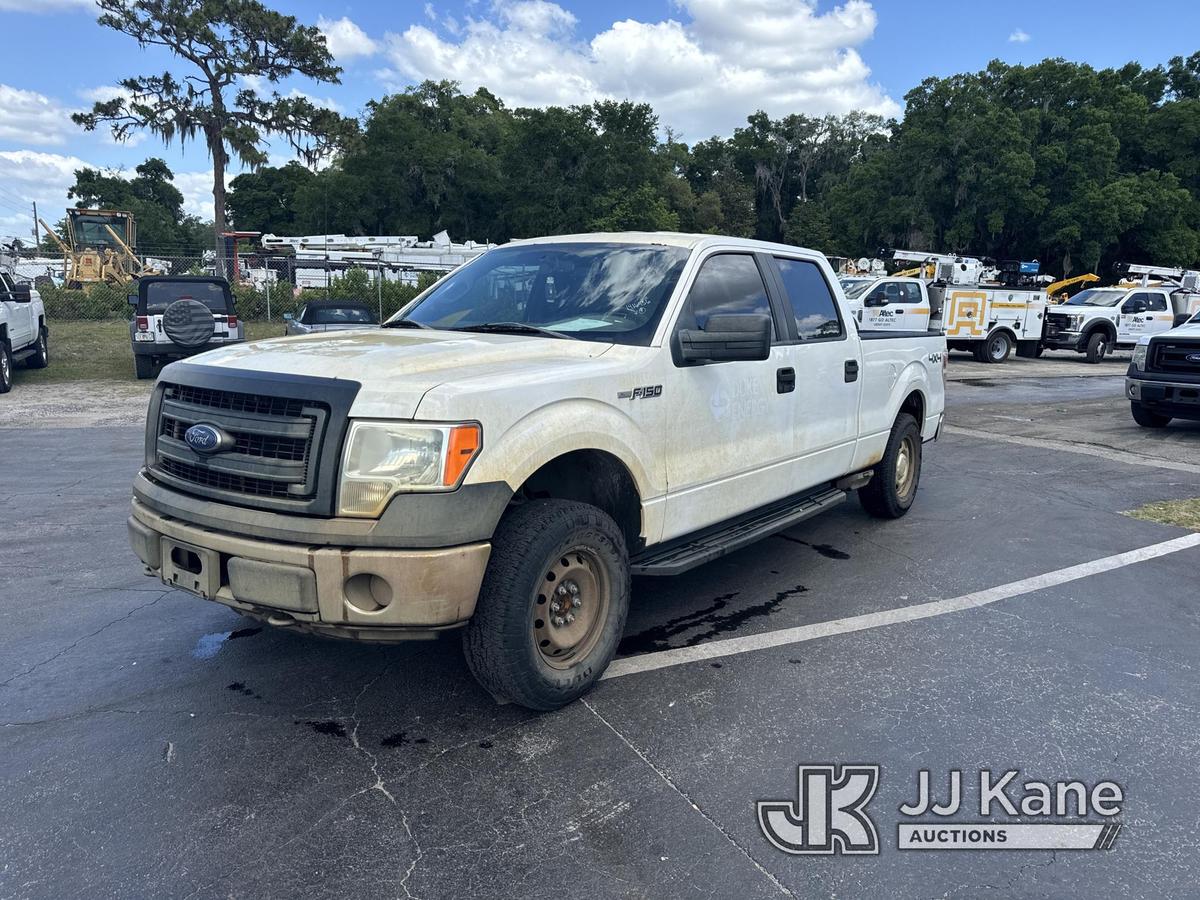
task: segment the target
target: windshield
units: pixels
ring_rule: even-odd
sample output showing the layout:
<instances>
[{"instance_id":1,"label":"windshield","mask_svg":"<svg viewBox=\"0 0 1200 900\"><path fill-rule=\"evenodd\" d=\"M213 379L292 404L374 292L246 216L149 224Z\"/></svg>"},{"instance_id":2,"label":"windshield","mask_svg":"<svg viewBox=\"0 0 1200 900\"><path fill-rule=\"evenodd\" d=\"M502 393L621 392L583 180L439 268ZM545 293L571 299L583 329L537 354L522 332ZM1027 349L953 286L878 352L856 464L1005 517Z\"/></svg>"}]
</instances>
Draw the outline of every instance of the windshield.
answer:
<instances>
[{"instance_id":1,"label":"windshield","mask_svg":"<svg viewBox=\"0 0 1200 900\"><path fill-rule=\"evenodd\" d=\"M519 323L582 339L647 346L690 253L684 248L653 245L566 242L519 245L494 249L442 279L410 307L395 316L443 330L456 330L493 323Z\"/></svg>"},{"instance_id":2,"label":"windshield","mask_svg":"<svg viewBox=\"0 0 1200 900\"><path fill-rule=\"evenodd\" d=\"M860 281L856 280L848 283L844 283L844 292L846 297L850 299L856 298L864 294L875 282L875 280L864 280Z\"/></svg>"},{"instance_id":3,"label":"windshield","mask_svg":"<svg viewBox=\"0 0 1200 900\"><path fill-rule=\"evenodd\" d=\"M1072 305L1077 306L1084 305L1096 307L1111 307L1116 305L1125 294L1126 290L1102 289L1093 288L1083 290L1067 301L1065 305Z\"/></svg>"},{"instance_id":4,"label":"windshield","mask_svg":"<svg viewBox=\"0 0 1200 900\"><path fill-rule=\"evenodd\" d=\"M307 318L312 324L329 325L358 324L375 324L377 320L371 310L361 307L318 307L310 310Z\"/></svg>"},{"instance_id":5,"label":"windshield","mask_svg":"<svg viewBox=\"0 0 1200 900\"><path fill-rule=\"evenodd\" d=\"M81 215L73 217L72 228L77 249L90 248L96 250L107 248L119 249L119 245L109 233L105 226L109 227L123 240L128 241L125 220L119 217L91 215Z\"/></svg>"},{"instance_id":6,"label":"windshield","mask_svg":"<svg viewBox=\"0 0 1200 900\"><path fill-rule=\"evenodd\" d=\"M180 299L191 299L203 303L216 313L224 314L233 312L233 304L227 297L227 288L222 282L204 282L152 282L145 285L145 315L155 315L163 313L168 305Z\"/></svg>"}]
</instances>

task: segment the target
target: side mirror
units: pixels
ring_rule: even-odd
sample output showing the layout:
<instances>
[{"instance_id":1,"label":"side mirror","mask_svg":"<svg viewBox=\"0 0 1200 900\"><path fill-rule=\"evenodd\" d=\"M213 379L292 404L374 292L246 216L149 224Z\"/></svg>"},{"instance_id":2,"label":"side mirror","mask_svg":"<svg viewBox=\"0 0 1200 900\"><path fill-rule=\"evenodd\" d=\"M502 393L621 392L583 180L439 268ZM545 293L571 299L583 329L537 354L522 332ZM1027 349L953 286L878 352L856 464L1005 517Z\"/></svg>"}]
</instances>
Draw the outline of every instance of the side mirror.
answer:
<instances>
[{"instance_id":1,"label":"side mirror","mask_svg":"<svg viewBox=\"0 0 1200 900\"><path fill-rule=\"evenodd\" d=\"M28 303L32 301L31 286L29 283L15 283L11 295L12 299L16 302L21 303Z\"/></svg>"},{"instance_id":2,"label":"side mirror","mask_svg":"<svg viewBox=\"0 0 1200 900\"><path fill-rule=\"evenodd\" d=\"M681 359L687 362L711 362L767 360L770 353L772 322L770 316L761 314L731 315L710 315L705 330L683 329L678 332Z\"/></svg>"},{"instance_id":3,"label":"side mirror","mask_svg":"<svg viewBox=\"0 0 1200 900\"><path fill-rule=\"evenodd\" d=\"M136 307L138 303L138 294L132 293L127 296L127 301L130 306Z\"/></svg>"},{"instance_id":4,"label":"side mirror","mask_svg":"<svg viewBox=\"0 0 1200 900\"><path fill-rule=\"evenodd\" d=\"M872 291L864 300L864 307L882 307L888 305L889 301L884 293L880 291Z\"/></svg>"},{"instance_id":5,"label":"side mirror","mask_svg":"<svg viewBox=\"0 0 1200 900\"><path fill-rule=\"evenodd\" d=\"M1122 308L1122 312L1130 314L1145 312L1148 307L1146 301L1139 299L1126 301Z\"/></svg>"},{"instance_id":6,"label":"side mirror","mask_svg":"<svg viewBox=\"0 0 1200 900\"><path fill-rule=\"evenodd\" d=\"M294 321L294 315L291 313L283 313L283 320L286 322L290 322Z\"/></svg>"}]
</instances>

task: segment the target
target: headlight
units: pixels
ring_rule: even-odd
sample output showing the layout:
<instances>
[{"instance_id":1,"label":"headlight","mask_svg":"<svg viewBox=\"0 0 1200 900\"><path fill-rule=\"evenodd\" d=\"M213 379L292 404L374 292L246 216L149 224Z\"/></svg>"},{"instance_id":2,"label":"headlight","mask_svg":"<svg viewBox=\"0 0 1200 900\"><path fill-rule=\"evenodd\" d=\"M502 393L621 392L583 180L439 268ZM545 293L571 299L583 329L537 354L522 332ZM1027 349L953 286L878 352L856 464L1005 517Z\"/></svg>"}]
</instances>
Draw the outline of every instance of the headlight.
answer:
<instances>
[{"instance_id":1,"label":"headlight","mask_svg":"<svg viewBox=\"0 0 1200 900\"><path fill-rule=\"evenodd\" d=\"M1149 338L1142 338L1135 347L1133 352L1132 361L1134 368L1140 371L1144 371L1148 352L1149 342Z\"/></svg>"},{"instance_id":2,"label":"headlight","mask_svg":"<svg viewBox=\"0 0 1200 900\"><path fill-rule=\"evenodd\" d=\"M352 421L343 456L339 492L339 515L373 517L378 515L394 494L403 491L430 491L451 489L457 486L481 445L481 428L478 424L431 425L369 420Z\"/></svg>"},{"instance_id":3,"label":"headlight","mask_svg":"<svg viewBox=\"0 0 1200 900\"><path fill-rule=\"evenodd\" d=\"M1067 330L1072 331L1079 331L1083 323L1084 316L1079 314L1067 315Z\"/></svg>"}]
</instances>

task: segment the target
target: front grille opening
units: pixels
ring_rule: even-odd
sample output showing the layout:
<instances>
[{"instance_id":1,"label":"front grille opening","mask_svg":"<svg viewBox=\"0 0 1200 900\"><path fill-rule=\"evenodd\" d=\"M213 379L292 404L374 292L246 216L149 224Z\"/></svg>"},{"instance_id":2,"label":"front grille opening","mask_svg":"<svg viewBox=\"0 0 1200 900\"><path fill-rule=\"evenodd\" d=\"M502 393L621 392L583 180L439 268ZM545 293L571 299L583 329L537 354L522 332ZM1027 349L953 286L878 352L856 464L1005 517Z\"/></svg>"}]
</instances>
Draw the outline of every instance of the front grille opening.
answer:
<instances>
[{"instance_id":1,"label":"front grille opening","mask_svg":"<svg viewBox=\"0 0 1200 900\"><path fill-rule=\"evenodd\" d=\"M213 409L252 413L264 415L298 417L302 415L304 407L304 401L296 399L210 389L186 385L166 384L164 394L166 399Z\"/></svg>"},{"instance_id":2,"label":"front grille opening","mask_svg":"<svg viewBox=\"0 0 1200 900\"><path fill-rule=\"evenodd\" d=\"M1151 361L1151 365L1154 370L1170 373L1200 374L1200 363L1191 361L1187 357L1200 354L1200 343L1156 342L1154 354Z\"/></svg>"},{"instance_id":3,"label":"front grille opening","mask_svg":"<svg viewBox=\"0 0 1200 900\"><path fill-rule=\"evenodd\" d=\"M198 575L202 573L203 566L199 555L193 551L176 546L171 549L171 559L175 566L192 574Z\"/></svg>"},{"instance_id":4,"label":"front grille opening","mask_svg":"<svg viewBox=\"0 0 1200 900\"><path fill-rule=\"evenodd\" d=\"M157 464L162 471L176 478L213 489L255 496L287 499L297 497L288 491L288 484L269 480L220 472L162 457Z\"/></svg>"},{"instance_id":5,"label":"front grille opening","mask_svg":"<svg viewBox=\"0 0 1200 900\"><path fill-rule=\"evenodd\" d=\"M268 459L303 462L306 460L311 437L298 438L257 434L233 431L236 442L233 452ZM161 435L183 442L186 431L190 427L189 423L165 414L162 418Z\"/></svg>"}]
</instances>

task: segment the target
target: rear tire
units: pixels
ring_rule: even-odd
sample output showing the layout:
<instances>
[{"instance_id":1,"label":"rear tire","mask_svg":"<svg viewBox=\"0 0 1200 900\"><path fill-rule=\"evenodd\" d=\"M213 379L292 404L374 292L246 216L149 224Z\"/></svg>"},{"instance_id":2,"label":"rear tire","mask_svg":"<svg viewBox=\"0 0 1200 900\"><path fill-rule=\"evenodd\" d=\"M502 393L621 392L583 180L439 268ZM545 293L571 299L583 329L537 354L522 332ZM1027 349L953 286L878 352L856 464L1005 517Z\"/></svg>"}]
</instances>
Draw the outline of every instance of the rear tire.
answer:
<instances>
[{"instance_id":1,"label":"rear tire","mask_svg":"<svg viewBox=\"0 0 1200 900\"><path fill-rule=\"evenodd\" d=\"M6 341L0 340L0 394L8 393L12 389L13 383L13 362L11 352Z\"/></svg>"},{"instance_id":2,"label":"rear tire","mask_svg":"<svg viewBox=\"0 0 1200 900\"><path fill-rule=\"evenodd\" d=\"M155 366L153 358L139 355L135 355L134 359L135 365L135 375L138 380L143 380L153 378Z\"/></svg>"},{"instance_id":3,"label":"rear tire","mask_svg":"<svg viewBox=\"0 0 1200 900\"><path fill-rule=\"evenodd\" d=\"M620 529L607 513L586 504L556 499L530 501L510 509L497 528L474 615L464 630L463 645L466 661L476 679L493 695L539 711L558 709L587 692L598 680L614 656L624 628L630 597L630 575L627 549Z\"/></svg>"},{"instance_id":4,"label":"rear tire","mask_svg":"<svg viewBox=\"0 0 1200 900\"><path fill-rule=\"evenodd\" d=\"M1013 341L1006 331L996 331L983 342L982 361L994 364L1002 363L1006 361L1013 349Z\"/></svg>"},{"instance_id":5,"label":"rear tire","mask_svg":"<svg viewBox=\"0 0 1200 900\"><path fill-rule=\"evenodd\" d=\"M1139 402L1131 400L1131 414L1136 423L1141 427L1158 429L1166 427L1171 420L1171 416L1166 416L1149 410Z\"/></svg>"},{"instance_id":6,"label":"rear tire","mask_svg":"<svg viewBox=\"0 0 1200 900\"><path fill-rule=\"evenodd\" d=\"M39 331L39 337L36 351L26 362L27 367L31 369L43 369L47 367L49 362L48 351L48 336L47 329L43 327Z\"/></svg>"},{"instance_id":7,"label":"rear tire","mask_svg":"<svg viewBox=\"0 0 1200 900\"><path fill-rule=\"evenodd\" d=\"M1086 347L1086 359L1088 363L1095 364L1100 363L1108 353L1109 343L1107 335L1102 332L1095 332L1089 338Z\"/></svg>"},{"instance_id":8,"label":"rear tire","mask_svg":"<svg viewBox=\"0 0 1200 900\"><path fill-rule=\"evenodd\" d=\"M904 516L913 504L919 482L922 453L922 442L919 427L914 417L903 412L895 422L882 459L875 467L871 481L858 491L859 501L865 511L875 518L895 519Z\"/></svg>"}]
</instances>

